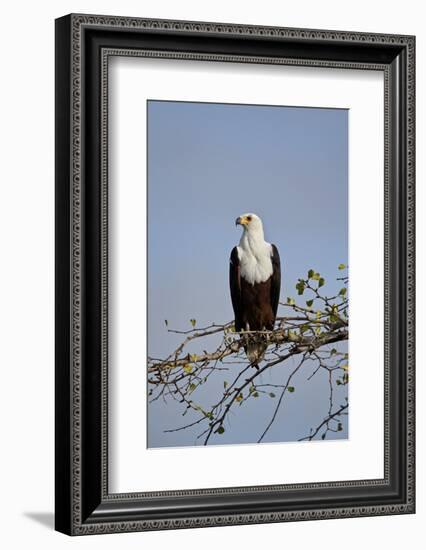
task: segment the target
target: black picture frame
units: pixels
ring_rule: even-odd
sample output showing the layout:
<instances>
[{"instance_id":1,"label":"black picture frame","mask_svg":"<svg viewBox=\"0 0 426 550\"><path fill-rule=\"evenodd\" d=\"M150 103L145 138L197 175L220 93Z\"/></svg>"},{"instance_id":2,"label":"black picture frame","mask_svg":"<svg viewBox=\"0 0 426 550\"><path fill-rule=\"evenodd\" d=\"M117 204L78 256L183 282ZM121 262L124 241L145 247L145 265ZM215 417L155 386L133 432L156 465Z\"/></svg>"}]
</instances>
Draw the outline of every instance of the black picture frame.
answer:
<instances>
[{"instance_id":1,"label":"black picture frame","mask_svg":"<svg viewBox=\"0 0 426 550\"><path fill-rule=\"evenodd\" d=\"M56 20L56 401L56 475L56 530L71 535L77 535L254 523L415 513L414 394L414 257L415 37L384 34L315 30L71 14ZM108 494L107 445L107 405L108 399L107 358L107 169L105 144L108 113L106 78L109 55L132 55L136 52L151 57L222 60L234 62L296 64L302 66L341 67L347 69L372 69L383 71L385 86L384 198L385 212L385 431L384 435L385 475L382 480L369 480L168 492L117 494Z\"/></svg>"}]
</instances>

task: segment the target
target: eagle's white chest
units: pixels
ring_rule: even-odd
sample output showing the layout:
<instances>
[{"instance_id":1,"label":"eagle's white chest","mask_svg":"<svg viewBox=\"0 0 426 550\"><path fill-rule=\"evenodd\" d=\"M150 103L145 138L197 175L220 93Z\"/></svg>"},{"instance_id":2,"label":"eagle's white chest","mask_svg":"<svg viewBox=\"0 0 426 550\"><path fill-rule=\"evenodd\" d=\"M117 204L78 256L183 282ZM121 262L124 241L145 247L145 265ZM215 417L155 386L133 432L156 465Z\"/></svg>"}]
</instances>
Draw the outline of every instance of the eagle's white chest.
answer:
<instances>
[{"instance_id":1,"label":"eagle's white chest","mask_svg":"<svg viewBox=\"0 0 426 550\"><path fill-rule=\"evenodd\" d=\"M262 242L257 242L243 237L237 249L240 263L240 274L245 280L251 284L263 282L270 278L273 272L272 258L272 248L271 244L264 241Z\"/></svg>"}]
</instances>

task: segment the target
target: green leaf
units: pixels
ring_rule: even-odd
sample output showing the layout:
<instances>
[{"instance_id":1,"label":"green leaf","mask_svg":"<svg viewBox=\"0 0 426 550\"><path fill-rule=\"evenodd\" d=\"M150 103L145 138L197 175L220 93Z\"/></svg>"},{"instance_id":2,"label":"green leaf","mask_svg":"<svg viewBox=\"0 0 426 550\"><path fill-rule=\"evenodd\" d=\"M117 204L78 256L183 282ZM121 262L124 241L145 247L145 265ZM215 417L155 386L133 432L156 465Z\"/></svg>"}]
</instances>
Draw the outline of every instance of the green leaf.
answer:
<instances>
[{"instance_id":1,"label":"green leaf","mask_svg":"<svg viewBox=\"0 0 426 550\"><path fill-rule=\"evenodd\" d=\"M288 386L287 388L288 392L293 393L295 390L296 389L292 386Z\"/></svg>"},{"instance_id":2,"label":"green leaf","mask_svg":"<svg viewBox=\"0 0 426 550\"><path fill-rule=\"evenodd\" d=\"M311 300L307 300L306 303L306 304L308 307L312 307L314 301L312 298Z\"/></svg>"},{"instance_id":3,"label":"green leaf","mask_svg":"<svg viewBox=\"0 0 426 550\"><path fill-rule=\"evenodd\" d=\"M257 398L259 395L260 394L256 391L252 394L254 398Z\"/></svg>"},{"instance_id":4,"label":"green leaf","mask_svg":"<svg viewBox=\"0 0 426 550\"><path fill-rule=\"evenodd\" d=\"M305 282L301 279L299 279L299 281L295 286L296 290L297 290L299 295L302 295L305 289Z\"/></svg>"},{"instance_id":5,"label":"green leaf","mask_svg":"<svg viewBox=\"0 0 426 550\"><path fill-rule=\"evenodd\" d=\"M315 273L312 275L312 279L314 280L318 280L320 279L320 275L319 273Z\"/></svg>"},{"instance_id":6,"label":"green leaf","mask_svg":"<svg viewBox=\"0 0 426 550\"><path fill-rule=\"evenodd\" d=\"M338 351L334 348L332 349L331 349L330 353L331 355L335 355L337 352Z\"/></svg>"},{"instance_id":7,"label":"green leaf","mask_svg":"<svg viewBox=\"0 0 426 550\"><path fill-rule=\"evenodd\" d=\"M343 427L341 423L338 423L337 431L342 431L343 429Z\"/></svg>"},{"instance_id":8,"label":"green leaf","mask_svg":"<svg viewBox=\"0 0 426 550\"><path fill-rule=\"evenodd\" d=\"M315 272L313 269L310 269L308 272L308 278L312 278L314 276Z\"/></svg>"},{"instance_id":9,"label":"green leaf","mask_svg":"<svg viewBox=\"0 0 426 550\"><path fill-rule=\"evenodd\" d=\"M275 398L277 396L275 394L271 392L270 394L269 392L269 396L272 398Z\"/></svg>"},{"instance_id":10,"label":"green leaf","mask_svg":"<svg viewBox=\"0 0 426 550\"><path fill-rule=\"evenodd\" d=\"M168 321L166 318L164 321L166 327L168 327Z\"/></svg>"},{"instance_id":11,"label":"green leaf","mask_svg":"<svg viewBox=\"0 0 426 550\"><path fill-rule=\"evenodd\" d=\"M192 393L196 388L197 387L195 383L191 383L189 387L189 393Z\"/></svg>"},{"instance_id":12,"label":"green leaf","mask_svg":"<svg viewBox=\"0 0 426 550\"><path fill-rule=\"evenodd\" d=\"M338 267L339 270L342 270L346 268L346 265L342 263L340 263Z\"/></svg>"},{"instance_id":13,"label":"green leaf","mask_svg":"<svg viewBox=\"0 0 426 550\"><path fill-rule=\"evenodd\" d=\"M293 298L287 297L287 304L291 305L295 305L295 300Z\"/></svg>"},{"instance_id":14,"label":"green leaf","mask_svg":"<svg viewBox=\"0 0 426 550\"><path fill-rule=\"evenodd\" d=\"M193 327L195 327L196 323L196 319L190 319L190 322Z\"/></svg>"},{"instance_id":15,"label":"green leaf","mask_svg":"<svg viewBox=\"0 0 426 550\"><path fill-rule=\"evenodd\" d=\"M347 292L347 288L345 287L344 287L340 289L339 294L339 295L344 296L345 296Z\"/></svg>"},{"instance_id":16,"label":"green leaf","mask_svg":"<svg viewBox=\"0 0 426 550\"><path fill-rule=\"evenodd\" d=\"M226 389L228 385L228 382L226 380L223 382L223 386L225 390Z\"/></svg>"},{"instance_id":17,"label":"green leaf","mask_svg":"<svg viewBox=\"0 0 426 550\"><path fill-rule=\"evenodd\" d=\"M193 368L194 367L190 364L185 364L183 368L184 372L188 374L192 372Z\"/></svg>"},{"instance_id":18,"label":"green leaf","mask_svg":"<svg viewBox=\"0 0 426 550\"><path fill-rule=\"evenodd\" d=\"M318 288L322 287L322 285L323 287L325 283L325 279L321 277L318 282Z\"/></svg>"},{"instance_id":19,"label":"green leaf","mask_svg":"<svg viewBox=\"0 0 426 550\"><path fill-rule=\"evenodd\" d=\"M223 426L220 426L216 431L216 433L221 434L222 434L226 431L225 430Z\"/></svg>"}]
</instances>

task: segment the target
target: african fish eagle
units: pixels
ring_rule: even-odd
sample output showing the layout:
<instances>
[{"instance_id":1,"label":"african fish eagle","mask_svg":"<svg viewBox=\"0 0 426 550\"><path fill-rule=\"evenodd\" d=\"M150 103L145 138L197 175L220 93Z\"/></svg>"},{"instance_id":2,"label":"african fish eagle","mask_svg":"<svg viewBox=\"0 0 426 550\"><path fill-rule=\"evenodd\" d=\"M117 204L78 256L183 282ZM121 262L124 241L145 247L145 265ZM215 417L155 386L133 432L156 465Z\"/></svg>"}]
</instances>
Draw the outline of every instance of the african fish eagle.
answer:
<instances>
[{"instance_id":1,"label":"african fish eagle","mask_svg":"<svg viewBox=\"0 0 426 550\"><path fill-rule=\"evenodd\" d=\"M230 290L235 319L235 328L236 332L247 331L273 331L279 301L281 281L280 257L276 246L265 241L262 221L256 214L248 213L237 217L235 224L243 226L243 232L238 246L233 247L230 258ZM256 366L262 360L267 347L265 335L248 336L247 343L244 347L250 363Z\"/></svg>"}]
</instances>

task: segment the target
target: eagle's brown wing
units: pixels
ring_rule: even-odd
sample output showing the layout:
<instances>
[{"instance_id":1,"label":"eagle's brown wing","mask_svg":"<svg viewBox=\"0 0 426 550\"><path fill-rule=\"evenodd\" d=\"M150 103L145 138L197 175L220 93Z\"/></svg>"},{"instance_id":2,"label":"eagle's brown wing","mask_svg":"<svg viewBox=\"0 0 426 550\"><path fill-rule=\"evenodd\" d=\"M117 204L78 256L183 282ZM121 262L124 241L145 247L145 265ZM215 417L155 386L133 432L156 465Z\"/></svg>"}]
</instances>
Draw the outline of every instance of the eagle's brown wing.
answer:
<instances>
[{"instance_id":1,"label":"eagle's brown wing","mask_svg":"<svg viewBox=\"0 0 426 550\"><path fill-rule=\"evenodd\" d=\"M280 296L281 278L281 273L280 258L277 247L272 244L272 257L273 273L271 277L271 304L274 315L276 317L279 301Z\"/></svg>"},{"instance_id":2,"label":"eagle's brown wing","mask_svg":"<svg viewBox=\"0 0 426 550\"><path fill-rule=\"evenodd\" d=\"M240 263L238 256L237 246L232 249L230 260L229 278L231 298L235 317L235 330L238 332L244 328L243 324L242 315L241 286Z\"/></svg>"}]
</instances>

